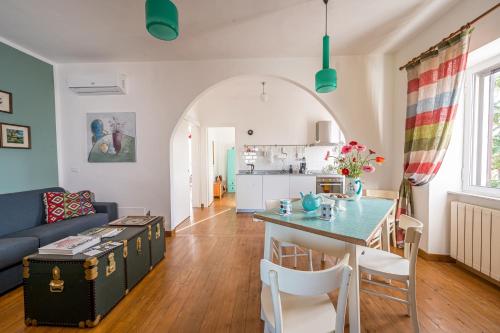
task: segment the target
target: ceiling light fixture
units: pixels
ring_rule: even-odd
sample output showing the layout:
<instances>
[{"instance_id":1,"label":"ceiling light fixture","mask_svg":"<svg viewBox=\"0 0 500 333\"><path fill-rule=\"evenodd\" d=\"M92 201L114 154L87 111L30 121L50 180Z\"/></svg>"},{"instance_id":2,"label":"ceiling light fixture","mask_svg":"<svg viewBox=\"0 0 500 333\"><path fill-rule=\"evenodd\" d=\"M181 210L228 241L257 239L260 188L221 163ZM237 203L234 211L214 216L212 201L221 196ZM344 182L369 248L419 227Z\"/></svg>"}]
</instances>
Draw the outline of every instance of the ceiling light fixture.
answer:
<instances>
[{"instance_id":1,"label":"ceiling light fixture","mask_svg":"<svg viewBox=\"0 0 500 333\"><path fill-rule=\"evenodd\" d=\"M262 92L260 96L261 101L263 102L267 102L269 98L269 96L265 91L265 86L266 82L264 80L262 83L261 81L262 87Z\"/></svg>"},{"instance_id":2,"label":"ceiling light fixture","mask_svg":"<svg viewBox=\"0 0 500 333\"><path fill-rule=\"evenodd\" d=\"M161 40L170 41L176 39L178 36L178 12L175 4L168 0L146 0L145 6L146 20L146 27L148 32L153 36Z\"/></svg>"},{"instance_id":3,"label":"ceiling light fixture","mask_svg":"<svg viewBox=\"0 0 500 333\"><path fill-rule=\"evenodd\" d=\"M330 45L328 33L328 0L322 0L325 4L325 34L323 37L323 68L315 74L315 88L318 93L327 93L332 91L337 88L337 74L335 69L329 68L330 52Z\"/></svg>"}]
</instances>

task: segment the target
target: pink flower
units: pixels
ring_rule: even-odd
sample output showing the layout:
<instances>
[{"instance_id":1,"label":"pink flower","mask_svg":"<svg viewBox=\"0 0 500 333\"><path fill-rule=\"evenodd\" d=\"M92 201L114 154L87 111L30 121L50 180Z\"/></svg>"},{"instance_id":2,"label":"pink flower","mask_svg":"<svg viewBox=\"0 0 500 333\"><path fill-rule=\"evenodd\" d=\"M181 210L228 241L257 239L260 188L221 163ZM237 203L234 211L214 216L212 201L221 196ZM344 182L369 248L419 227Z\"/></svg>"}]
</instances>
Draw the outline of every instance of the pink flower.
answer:
<instances>
[{"instance_id":1,"label":"pink flower","mask_svg":"<svg viewBox=\"0 0 500 333\"><path fill-rule=\"evenodd\" d=\"M364 152L366 150L366 146L362 145L363 144L359 144L353 147L359 152Z\"/></svg>"},{"instance_id":2,"label":"pink flower","mask_svg":"<svg viewBox=\"0 0 500 333\"><path fill-rule=\"evenodd\" d=\"M351 152L352 150L352 146L346 145L342 147L341 152L343 154L347 154Z\"/></svg>"},{"instance_id":3,"label":"pink flower","mask_svg":"<svg viewBox=\"0 0 500 333\"><path fill-rule=\"evenodd\" d=\"M373 173L375 171L375 167L374 167L370 165L366 165L362 167L362 170L367 173Z\"/></svg>"}]
</instances>

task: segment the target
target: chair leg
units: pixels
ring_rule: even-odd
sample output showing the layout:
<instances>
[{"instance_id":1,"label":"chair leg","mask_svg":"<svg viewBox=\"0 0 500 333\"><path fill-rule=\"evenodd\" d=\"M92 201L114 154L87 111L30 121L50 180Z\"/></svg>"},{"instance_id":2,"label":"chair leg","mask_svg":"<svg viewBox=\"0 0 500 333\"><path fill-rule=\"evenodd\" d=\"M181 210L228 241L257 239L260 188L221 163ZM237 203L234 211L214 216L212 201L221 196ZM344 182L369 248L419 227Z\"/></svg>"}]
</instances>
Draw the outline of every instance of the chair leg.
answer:
<instances>
[{"instance_id":1,"label":"chair leg","mask_svg":"<svg viewBox=\"0 0 500 333\"><path fill-rule=\"evenodd\" d=\"M392 242L394 247L398 246L397 245L396 234L396 228L394 225L392 233Z\"/></svg>"},{"instance_id":2,"label":"chair leg","mask_svg":"<svg viewBox=\"0 0 500 333\"><path fill-rule=\"evenodd\" d=\"M297 268L297 246L295 246L293 247L294 251L294 268Z\"/></svg>"},{"instance_id":3,"label":"chair leg","mask_svg":"<svg viewBox=\"0 0 500 333\"><path fill-rule=\"evenodd\" d=\"M410 308L411 313L410 314L413 330L415 333L419 333L418 315L417 311L416 296L416 288L415 279L411 279L409 283L408 295L409 295L408 299L409 299L411 305Z\"/></svg>"},{"instance_id":4,"label":"chair leg","mask_svg":"<svg viewBox=\"0 0 500 333\"><path fill-rule=\"evenodd\" d=\"M326 261L326 254L324 253L322 253L321 262L322 263L324 264Z\"/></svg>"},{"instance_id":5,"label":"chair leg","mask_svg":"<svg viewBox=\"0 0 500 333\"><path fill-rule=\"evenodd\" d=\"M308 251L308 258L309 270L312 271L313 271L312 253L312 251L310 248Z\"/></svg>"}]
</instances>

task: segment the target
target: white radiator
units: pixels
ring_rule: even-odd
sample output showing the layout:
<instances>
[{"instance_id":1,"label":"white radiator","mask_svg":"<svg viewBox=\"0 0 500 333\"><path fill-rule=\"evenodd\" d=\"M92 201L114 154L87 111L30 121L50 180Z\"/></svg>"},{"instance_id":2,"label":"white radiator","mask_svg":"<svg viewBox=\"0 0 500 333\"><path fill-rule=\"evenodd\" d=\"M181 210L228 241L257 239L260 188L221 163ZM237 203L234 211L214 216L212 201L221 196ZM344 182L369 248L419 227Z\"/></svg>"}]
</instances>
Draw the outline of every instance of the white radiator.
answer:
<instances>
[{"instance_id":1,"label":"white radiator","mask_svg":"<svg viewBox=\"0 0 500 333\"><path fill-rule=\"evenodd\" d=\"M460 202L456 201L451 201L451 223L450 246L450 253L451 257L464 264L471 267L495 280L500 281L500 211L492 209Z\"/></svg>"}]
</instances>

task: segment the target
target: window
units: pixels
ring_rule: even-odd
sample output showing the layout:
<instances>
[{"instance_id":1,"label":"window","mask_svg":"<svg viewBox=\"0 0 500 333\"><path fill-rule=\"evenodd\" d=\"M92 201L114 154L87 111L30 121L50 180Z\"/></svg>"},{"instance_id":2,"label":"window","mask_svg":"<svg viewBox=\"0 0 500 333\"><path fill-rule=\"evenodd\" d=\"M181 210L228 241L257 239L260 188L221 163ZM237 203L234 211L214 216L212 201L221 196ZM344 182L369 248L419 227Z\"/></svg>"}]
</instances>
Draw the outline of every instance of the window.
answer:
<instances>
[{"instance_id":1,"label":"window","mask_svg":"<svg viewBox=\"0 0 500 333\"><path fill-rule=\"evenodd\" d=\"M500 197L500 58L496 57L467 70L465 89L465 105L466 109L465 118L464 153L463 180L464 190L481 194Z\"/></svg>"}]
</instances>

